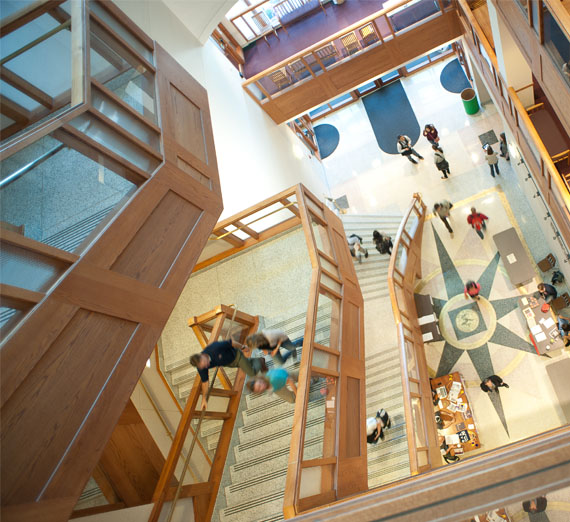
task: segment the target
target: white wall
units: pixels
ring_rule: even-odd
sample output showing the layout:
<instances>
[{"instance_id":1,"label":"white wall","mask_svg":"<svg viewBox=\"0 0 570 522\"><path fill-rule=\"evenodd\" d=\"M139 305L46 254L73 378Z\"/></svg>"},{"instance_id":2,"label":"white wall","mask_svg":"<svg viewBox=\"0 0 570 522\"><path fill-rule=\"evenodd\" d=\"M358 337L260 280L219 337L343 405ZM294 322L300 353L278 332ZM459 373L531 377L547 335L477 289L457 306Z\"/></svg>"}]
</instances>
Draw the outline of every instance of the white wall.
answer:
<instances>
[{"instance_id":1,"label":"white wall","mask_svg":"<svg viewBox=\"0 0 570 522\"><path fill-rule=\"evenodd\" d=\"M223 216L226 217L297 183L303 183L320 198L328 190L325 180L324 169L319 161L312 156L286 125L277 126L266 114L246 93L241 86L243 80L239 76L237 71L210 40L202 47L175 15L160 0L115 0L116 4L136 23L171 54L198 81L207 89L208 93L224 206Z\"/></svg>"},{"instance_id":2,"label":"white wall","mask_svg":"<svg viewBox=\"0 0 570 522\"><path fill-rule=\"evenodd\" d=\"M73 519L79 522L147 522L153 507L153 504L146 505L123 509L95 515ZM177 502L172 519L173 522L194 522L193 501L192 497L185 499L181 499ZM171 503L167 501L162 510L159 522L164 522L167 518Z\"/></svg>"}]
</instances>

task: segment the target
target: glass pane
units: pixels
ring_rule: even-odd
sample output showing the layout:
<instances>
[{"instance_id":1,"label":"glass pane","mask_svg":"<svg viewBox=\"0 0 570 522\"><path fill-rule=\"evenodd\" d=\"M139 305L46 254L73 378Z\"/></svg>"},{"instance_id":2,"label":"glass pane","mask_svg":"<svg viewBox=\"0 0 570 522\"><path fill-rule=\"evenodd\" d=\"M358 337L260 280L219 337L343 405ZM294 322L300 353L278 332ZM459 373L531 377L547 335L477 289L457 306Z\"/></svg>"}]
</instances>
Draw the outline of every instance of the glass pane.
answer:
<instances>
[{"instance_id":1,"label":"glass pane","mask_svg":"<svg viewBox=\"0 0 570 522\"><path fill-rule=\"evenodd\" d=\"M559 69L566 82L570 84L570 42L565 33L560 27L555 19L547 8L544 3L543 15L544 37L544 45L552 59Z\"/></svg>"},{"instance_id":2,"label":"glass pane","mask_svg":"<svg viewBox=\"0 0 570 522\"><path fill-rule=\"evenodd\" d=\"M413 378L419 381L419 376L416 359L415 351L413 343L405 339L404 342L408 372L408 377Z\"/></svg>"},{"instance_id":3,"label":"glass pane","mask_svg":"<svg viewBox=\"0 0 570 522\"><path fill-rule=\"evenodd\" d=\"M301 481L299 491L299 498L307 498L331 490L333 486L330 484L334 484L334 465L327 465L325 466L319 466L303 468L301 472Z\"/></svg>"},{"instance_id":4,"label":"glass pane","mask_svg":"<svg viewBox=\"0 0 570 522\"><path fill-rule=\"evenodd\" d=\"M352 97L350 93L341 96L329 102L333 108L335 108L347 102L352 100Z\"/></svg>"},{"instance_id":5,"label":"glass pane","mask_svg":"<svg viewBox=\"0 0 570 522\"><path fill-rule=\"evenodd\" d=\"M7 307L0 307L0 329L2 336L5 336L10 329L23 317L24 313L20 310Z\"/></svg>"},{"instance_id":6,"label":"glass pane","mask_svg":"<svg viewBox=\"0 0 570 522\"><path fill-rule=\"evenodd\" d=\"M119 43L114 37L95 22L91 21L90 27L91 31L90 38L90 61L92 78L104 85L134 109L155 124L157 120L155 98L154 74L147 70L144 64L131 55L126 56Z\"/></svg>"},{"instance_id":7,"label":"glass pane","mask_svg":"<svg viewBox=\"0 0 570 522\"><path fill-rule=\"evenodd\" d=\"M324 215L323 206L322 208L322 203L317 203L313 201L310 197L305 197L305 203L306 205L316 216L321 218L321 220L326 221Z\"/></svg>"},{"instance_id":8,"label":"glass pane","mask_svg":"<svg viewBox=\"0 0 570 522\"><path fill-rule=\"evenodd\" d=\"M136 186L109 169L98 164L74 149L66 147L62 142L48 135L5 159L1 165L2 178L0 219L17 227L24 226L25 236L70 252L78 252L84 249L88 240L98 233L130 195L136 190Z\"/></svg>"},{"instance_id":9,"label":"glass pane","mask_svg":"<svg viewBox=\"0 0 570 522\"><path fill-rule=\"evenodd\" d=\"M342 285L340 284L335 280L323 273L321 273L321 283L329 289L334 291L340 294L342 291Z\"/></svg>"},{"instance_id":10,"label":"glass pane","mask_svg":"<svg viewBox=\"0 0 570 522\"><path fill-rule=\"evenodd\" d=\"M417 451L417 464L419 468L423 467L429 464L429 457L428 452L427 450Z\"/></svg>"},{"instance_id":11,"label":"glass pane","mask_svg":"<svg viewBox=\"0 0 570 522\"><path fill-rule=\"evenodd\" d=\"M429 63L429 60L427 55L426 55L407 63L405 66L408 72L420 67L425 64Z\"/></svg>"},{"instance_id":12,"label":"glass pane","mask_svg":"<svg viewBox=\"0 0 570 522\"><path fill-rule=\"evenodd\" d=\"M321 225L313 219L311 220L313 231L313 235L318 249L330 257L334 258L334 253L332 249L326 228Z\"/></svg>"},{"instance_id":13,"label":"glass pane","mask_svg":"<svg viewBox=\"0 0 570 522\"><path fill-rule=\"evenodd\" d=\"M338 267L335 265L329 262L328 260L321 256L319 256L321 267L334 275L339 276Z\"/></svg>"},{"instance_id":14,"label":"glass pane","mask_svg":"<svg viewBox=\"0 0 570 522\"><path fill-rule=\"evenodd\" d=\"M425 431L424 426L424 421L422 413L421 404L421 400L418 398L412 398L411 400L413 417L414 423L414 431L416 447L425 447L428 445Z\"/></svg>"},{"instance_id":15,"label":"glass pane","mask_svg":"<svg viewBox=\"0 0 570 522\"><path fill-rule=\"evenodd\" d=\"M309 116L312 118L322 115L327 112L331 110L329 106L328 105L324 105L322 106L317 108L309 112Z\"/></svg>"},{"instance_id":16,"label":"glass pane","mask_svg":"<svg viewBox=\"0 0 570 522\"><path fill-rule=\"evenodd\" d=\"M320 344L334 349L339 351L340 306L340 301L337 299L332 299L321 293L319 295L314 341Z\"/></svg>"},{"instance_id":17,"label":"glass pane","mask_svg":"<svg viewBox=\"0 0 570 522\"><path fill-rule=\"evenodd\" d=\"M60 261L40 255L23 248L9 244L4 244L0 250L0 280L2 284L6 284L33 291L41 292L45 292L51 285L64 271L69 265Z\"/></svg>"},{"instance_id":18,"label":"glass pane","mask_svg":"<svg viewBox=\"0 0 570 522\"><path fill-rule=\"evenodd\" d=\"M431 0L419 0L419 1L406 4L391 11L388 15L389 17L395 32L397 32L431 16L436 13L440 12L438 3Z\"/></svg>"},{"instance_id":19,"label":"glass pane","mask_svg":"<svg viewBox=\"0 0 570 522\"><path fill-rule=\"evenodd\" d=\"M539 33L539 7L538 0L531 0L532 21L533 29L538 36Z\"/></svg>"},{"instance_id":20,"label":"glass pane","mask_svg":"<svg viewBox=\"0 0 570 522\"><path fill-rule=\"evenodd\" d=\"M305 427L305 436L303 454L303 461L319 458L335 456L335 450L337 379L332 377L324 377L316 375L312 375L309 396L309 404L307 412L307 421Z\"/></svg>"},{"instance_id":21,"label":"glass pane","mask_svg":"<svg viewBox=\"0 0 570 522\"><path fill-rule=\"evenodd\" d=\"M3 141L39 125L56 116L70 107L71 97L71 76L72 72L71 35L72 25L70 16L62 10L63 18L61 23L47 13L38 17L0 38L0 58L3 62L3 77L0 83L0 93L4 100L4 105L10 102L10 113L3 118ZM82 102L82 97L78 95L77 103ZM1 4L4 11L5 1ZM68 1L62 7L69 6Z\"/></svg>"},{"instance_id":22,"label":"glass pane","mask_svg":"<svg viewBox=\"0 0 570 522\"><path fill-rule=\"evenodd\" d=\"M90 10L94 13L114 31L118 36L120 38L126 42L133 48L146 60L150 63L154 65L153 51L147 48L145 44L133 33L124 26L112 15L108 11L102 7L98 1L90 1Z\"/></svg>"},{"instance_id":23,"label":"glass pane","mask_svg":"<svg viewBox=\"0 0 570 522\"><path fill-rule=\"evenodd\" d=\"M338 356L329 353L324 351L317 348L313 348L312 365L313 367L331 370L338 370Z\"/></svg>"},{"instance_id":24,"label":"glass pane","mask_svg":"<svg viewBox=\"0 0 570 522\"><path fill-rule=\"evenodd\" d=\"M362 86L357 89L360 94L362 94L368 91L377 87L375 83L374 82L370 82Z\"/></svg>"},{"instance_id":25,"label":"glass pane","mask_svg":"<svg viewBox=\"0 0 570 522\"><path fill-rule=\"evenodd\" d=\"M409 386L411 394L412 393L420 394L420 391L419 384L413 381L409 381Z\"/></svg>"},{"instance_id":26,"label":"glass pane","mask_svg":"<svg viewBox=\"0 0 570 522\"><path fill-rule=\"evenodd\" d=\"M527 1L525 0L515 0L516 2L524 13L526 18L527 10Z\"/></svg>"},{"instance_id":27,"label":"glass pane","mask_svg":"<svg viewBox=\"0 0 570 522\"><path fill-rule=\"evenodd\" d=\"M384 83L389 82L389 81L398 77L399 77L399 73L397 70L393 70L395 71L390 72L385 75L380 77L381 81Z\"/></svg>"}]
</instances>

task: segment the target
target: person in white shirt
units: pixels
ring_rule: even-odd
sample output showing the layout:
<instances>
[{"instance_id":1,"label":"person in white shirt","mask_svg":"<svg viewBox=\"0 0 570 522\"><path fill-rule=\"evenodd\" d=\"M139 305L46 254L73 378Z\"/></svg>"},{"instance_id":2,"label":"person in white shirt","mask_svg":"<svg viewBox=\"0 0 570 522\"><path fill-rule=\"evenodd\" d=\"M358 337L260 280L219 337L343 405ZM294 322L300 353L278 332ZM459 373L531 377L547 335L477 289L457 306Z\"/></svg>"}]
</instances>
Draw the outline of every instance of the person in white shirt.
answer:
<instances>
[{"instance_id":1,"label":"person in white shirt","mask_svg":"<svg viewBox=\"0 0 570 522\"><path fill-rule=\"evenodd\" d=\"M271 355L275 362L280 366L284 365L287 360L292 356L295 358L297 357L297 347L302 345L303 338L298 339L295 343L290 340L286 333L280 330L263 330L259 333L253 334L246 338L246 343L249 348L257 348L261 350L267 355ZM282 356L280 350L281 347L287 349L286 355Z\"/></svg>"},{"instance_id":2,"label":"person in white shirt","mask_svg":"<svg viewBox=\"0 0 570 522\"><path fill-rule=\"evenodd\" d=\"M387 429L391 427L391 422L390 418L388 414L384 409L379 409L375 417L367 418L366 422L367 436L367 442L373 444L377 443L378 439L384 440L385 436L383 432L383 428Z\"/></svg>"}]
</instances>

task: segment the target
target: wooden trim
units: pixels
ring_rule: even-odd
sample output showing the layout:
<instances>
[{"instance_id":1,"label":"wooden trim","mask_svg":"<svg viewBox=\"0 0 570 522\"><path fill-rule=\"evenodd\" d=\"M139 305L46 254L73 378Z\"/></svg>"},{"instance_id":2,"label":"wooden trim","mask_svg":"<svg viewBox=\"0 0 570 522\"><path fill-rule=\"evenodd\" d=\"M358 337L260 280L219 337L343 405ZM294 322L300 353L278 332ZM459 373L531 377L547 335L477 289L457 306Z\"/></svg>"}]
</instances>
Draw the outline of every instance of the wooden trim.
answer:
<instances>
[{"instance_id":1,"label":"wooden trim","mask_svg":"<svg viewBox=\"0 0 570 522\"><path fill-rule=\"evenodd\" d=\"M67 263L71 265L80 258L78 255L59 249L6 229L2 229L0 232L0 241L17 246L23 249Z\"/></svg>"},{"instance_id":2,"label":"wooden trim","mask_svg":"<svg viewBox=\"0 0 570 522\"><path fill-rule=\"evenodd\" d=\"M5 19L0 27L0 37L4 37L19 28L25 25L64 2L65 0L38 0L28 5L24 5L24 8Z\"/></svg>"},{"instance_id":3,"label":"wooden trim","mask_svg":"<svg viewBox=\"0 0 570 522\"><path fill-rule=\"evenodd\" d=\"M343 281L336 275L325 269L326 268L321 267L321 273L326 275L327 276L332 279L340 285L342 286L343 285Z\"/></svg>"},{"instance_id":4,"label":"wooden trim","mask_svg":"<svg viewBox=\"0 0 570 522\"><path fill-rule=\"evenodd\" d=\"M327 295L327 297L339 300L342 300L342 296L341 294L325 285L321 280L319 283L319 293Z\"/></svg>"},{"instance_id":5,"label":"wooden trim","mask_svg":"<svg viewBox=\"0 0 570 522\"><path fill-rule=\"evenodd\" d=\"M311 374L323 375L333 377L339 377L340 373L338 371L330 369L313 366L311 366Z\"/></svg>"},{"instance_id":6,"label":"wooden trim","mask_svg":"<svg viewBox=\"0 0 570 522\"><path fill-rule=\"evenodd\" d=\"M212 411L207 410L204 414L204 419L221 420L226 420L231 418L231 414L226 412ZM198 418L201 414L201 410L195 410L190 414L194 418Z\"/></svg>"},{"instance_id":7,"label":"wooden trim","mask_svg":"<svg viewBox=\"0 0 570 522\"><path fill-rule=\"evenodd\" d=\"M301 468L319 467L329 465L336 465L337 461L337 456L333 457L319 458L309 460L305 460L301 462Z\"/></svg>"},{"instance_id":8,"label":"wooden trim","mask_svg":"<svg viewBox=\"0 0 570 522\"><path fill-rule=\"evenodd\" d=\"M40 302L45 296L45 294L10 285L4 283L0 283L0 302L1 306L20 310L27 310L32 306Z\"/></svg>"},{"instance_id":9,"label":"wooden trim","mask_svg":"<svg viewBox=\"0 0 570 522\"><path fill-rule=\"evenodd\" d=\"M207 482L195 483L182 486L178 498L188 498L197 496L210 494L213 489L213 483L209 481ZM176 490L177 489L175 486L169 488L166 493L165 497L165 501L171 501L174 499Z\"/></svg>"},{"instance_id":10,"label":"wooden trim","mask_svg":"<svg viewBox=\"0 0 570 522\"><path fill-rule=\"evenodd\" d=\"M75 510L72 512L69 518L70 520L72 519L96 515L109 512L123 509L127 507L124 502L118 502L110 504L97 506L83 509Z\"/></svg>"},{"instance_id":11,"label":"wooden trim","mask_svg":"<svg viewBox=\"0 0 570 522\"><path fill-rule=\"evenodd\" d=\"M46 93L37 87L5 67L1 65L0 70L0 74L3 80L10 85L22 92L27 96L49 109L53 109L54 103L54 99Z\"/></svg>"},{"instance_id":12,"label":"wooden trim","mask_svg":"<svg viewBox=\"0 0 570 522\"><path fill-rule=\"evenodd\" d=\"M336 260L324 252L317 248L317 254L324 259L330 263L334 265L338 268L338 264Z\"/></svg>"},{"instance_id":13,"label":"wooden trim","mask_svg":"<svg viewBox=\"0 0 570 522\"><path fill-rule=\"evenodd\" d=\"M323 351L335 356L340 357L341 353L337 350L321 344L316 342L313 342L313 349L317 349L321 351Z\"/></svg>"},{"instance_id":14,"label":"wooden trim","mask_svg":"<svg viewBox=\"0 0 570 522\"><path fill-rule=\"evenodd\" d=\"M300 512L308 510L316 506L320 506L330 504L336 500L336 492L333 490L325 492L312 496L299 499L297 505Z\"/></svg>"}]
</instances>

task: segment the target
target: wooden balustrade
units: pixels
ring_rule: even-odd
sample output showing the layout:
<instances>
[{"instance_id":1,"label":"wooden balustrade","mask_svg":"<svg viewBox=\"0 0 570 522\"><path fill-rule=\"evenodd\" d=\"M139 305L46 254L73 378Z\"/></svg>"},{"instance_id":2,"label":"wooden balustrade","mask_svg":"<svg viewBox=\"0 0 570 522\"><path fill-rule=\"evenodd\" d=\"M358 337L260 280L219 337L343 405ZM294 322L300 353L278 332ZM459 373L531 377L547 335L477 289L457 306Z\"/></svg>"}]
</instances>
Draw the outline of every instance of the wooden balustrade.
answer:
<instances>
[{"instance_id":1,"label":"wooden balustrade","mask_svg":"<svg viewBox=\"0 0 570 522\"><path fill-rule=\"evenodd\" d=\"M424 222L426 215L426 207L419 194L414 194L413 199L405 214L396 236L388 271L388 284L392 308L397 329L400 352L401 375L404 399L404 413L410 465L412 475L425 471L433 467L439 452L437 448L437 438L434 427L430 385L421 331L418 322L414 299L414 288L416 277L421 277L421 246ZM420 419L413 414L413 398L420 401ZM417 226L412 227L413 234L408 233L406 229L411 219L417 220ZM419 385L420 393L413 393L410 388L410 381ZM416 445L421 431L427 438L421 446ZM412 375L408 362L410 358L414 361L413 366L418 373ZM419 421L422 425L420 431L417 425Z\"/></svg>"},{"instance_id":2,"label":"wooden balustrade","mask_svg":"<svg viewBox=\"0 0 570 522\"><path fill-rule=\"evenodd\" d=\"M284 514L288 518L367 488L367 474L365 420L363 301L341 221L311 193L302 186L298 186L296 195L312 267L312 275L294 417L284 499ZM326 379L322 454L308 458L304 453L309 393L312 376ZM315 339L319 311L330 306L330 316L327 320L329 339ZM326 355L324 364L322 359L313 357L319 352ZM316 481L308 477L318 477Z\"/></svg>"},{"instance_id":3,"label":"wooden balustrade","mask_svg":"<svg viewBox=\"0 0 570 522\"><path fill-rule=\"evenodd\" d=\"M372 77L378 76L460 36L461 30L454 7L437 3L438 10L431 15L407 27L395 31L389 15L408 3L404 0L389 8L378 11L261 72L245 81L243 87L248 93L272 118L277 123L282 123L366 82ZM337 44L342 36L351 33L360 34L367 27L372 27L379 39L364 39L356 52L343 54L338 51ZM291 84L276 89L270 77L277 71L285 72ZM305 78L298 78L299 72L306 71ZM380 28L389 28L389 33L383 32Z\"/></svg>"},{"instance_id":4,"label":"wooden balustrade","mask_svg":"<svg viewBox=\"0 0 570 522\"><path fill-rule=\"evenodd\" d=\"M495 53L465 0L457 0L458 9L465 34L465 41L471 53L472 58L486 81L488 89L494 97L496 106L502 113L517 141L517 145L523 154L527 166L545 198L562 236L566 242L570 244L570 192L565 180L560 174L531 120L527 111L520 101L516 91L506 83L500 72ZM480 51L480 44L489 60L489 62Z\"/></svg>"}]
</instances>

